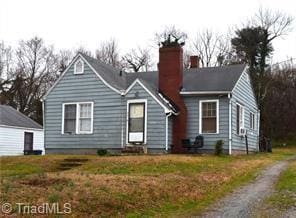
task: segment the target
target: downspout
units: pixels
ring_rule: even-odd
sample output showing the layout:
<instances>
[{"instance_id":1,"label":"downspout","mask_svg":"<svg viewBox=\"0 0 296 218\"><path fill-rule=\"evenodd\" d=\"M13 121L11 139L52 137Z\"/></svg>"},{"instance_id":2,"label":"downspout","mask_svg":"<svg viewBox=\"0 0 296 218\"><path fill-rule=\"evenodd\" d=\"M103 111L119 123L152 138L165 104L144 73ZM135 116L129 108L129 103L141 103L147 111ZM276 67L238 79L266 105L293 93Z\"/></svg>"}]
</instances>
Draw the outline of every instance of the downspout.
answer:
<instances>
[{"instance_id":1,"label":"downspout","mask_svg":"<svg viewBox=\"0 0 296 218\"><path fill-rule=\"evenodd\" d=\"M124 106L123 101L124 103L123 99L124 101L124 94L122 91L121 96L121 148L125 147L124 146L124 124L125 126L124 117Z\"/></svg>"},{"instance_id":2,"label":"downspout","mask_svg":"<svg viewBox=\"0 0 296 218\"><path fill-rule=\"evenodd\" d=\"M172 112L171 112L167 114L166 113L165 126L166 131L165 140L165 148L167 152L168 150L168 117L172 115Z\"/></svg>"},{"instance_id":3,"label":"downspout","mask_svg":"<svg viewBox=\"0 0 296 218\"><path fill-rule=\"evenodd\" d=\"M260 136L260 110L258 110L257 113L257 141L258 139L257 147L257 151L259 151Z\"/></svg>"},{"instance_id":4,"label":"downspout","mask_svg":"<svg viewBox=\"0 0 296 218\"><path fill-rule=\"evenodd\" d=\"M44 153L45 155L45 134L46 136L45 131L45 99L43 99L42 102L42 116L43 122L42 120L43 128L43 141Z\"/></svg>"},{"instance_id":5,"label":"downspout","mask_svg":"<svg viewBox=\"0 0 296 218\"><path fill-rule=\"evenodd\" d=\"M229 155L233 154L232 153L232 98L231 93L228 94L229 104L229 120L228 118L229 122L229 142L228 140L229 146Z\"/></svg>"}]
</instances>

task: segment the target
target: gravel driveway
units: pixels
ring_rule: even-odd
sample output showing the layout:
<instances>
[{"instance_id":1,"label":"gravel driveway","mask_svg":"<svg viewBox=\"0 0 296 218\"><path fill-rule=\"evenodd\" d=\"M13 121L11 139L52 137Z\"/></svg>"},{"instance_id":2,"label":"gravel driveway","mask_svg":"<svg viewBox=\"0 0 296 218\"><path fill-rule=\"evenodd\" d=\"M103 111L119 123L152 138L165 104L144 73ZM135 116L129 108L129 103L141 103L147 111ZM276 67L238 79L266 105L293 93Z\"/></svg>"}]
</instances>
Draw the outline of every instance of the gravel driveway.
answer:
<instances>
[{"instance_id":1,"label":"gravel driveway","mask_svg":"<svg viewBox=\"0 0 296 218\"><path fill-rule=\"evenodd\" d=\"M273 192L273 187L278 178L280 173L286 169L288 165L288 160L284 161L281 161L264 170L256 179L255 181L247 185L240 188L228 196L222 199L215 204L210 207L201 217L211 218L215 217L223 217L227 218L236 217L254 217L254 210L259 203L260 203Z\"/></svg>"}]
</instances>

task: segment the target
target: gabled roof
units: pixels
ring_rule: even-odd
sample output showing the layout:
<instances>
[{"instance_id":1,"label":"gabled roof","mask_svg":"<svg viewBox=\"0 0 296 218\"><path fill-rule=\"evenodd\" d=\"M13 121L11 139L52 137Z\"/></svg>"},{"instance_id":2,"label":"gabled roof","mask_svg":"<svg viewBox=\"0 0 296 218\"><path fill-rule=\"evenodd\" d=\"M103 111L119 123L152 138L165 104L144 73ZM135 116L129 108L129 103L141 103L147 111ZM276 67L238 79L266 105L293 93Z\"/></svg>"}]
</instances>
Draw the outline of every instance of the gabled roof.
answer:
<instances>
[{"instance_id":1,"label":"gabled roof","mask_svg":"<svg viewBox=\"0 0 296 218\"><path fill-rule=\"evenodd\" d=\"M178 112L178 111L177 107L175 107L173 102L163 95L157 91L156 91L157 89L150 84L147 83L143 80L136 78L133 82L126 90L124 94L125 95L131 90L133 86L138 83L164 108L166 113L172 112L173 114L177 114Z\"/></svg>"},{"instance_id":2,"label":"gabled roof","mask_svg":"<svg viewBox=\"0 0 296 218\"><path fill-rule=\"evenodd\" d=\"M36 122L31 119L20 112L14 109L13 107L4 105L0 105L0 125L2 125L16 127L32 128L37 129L42 129L42 126Z\"/></svg>"}]
</instances>

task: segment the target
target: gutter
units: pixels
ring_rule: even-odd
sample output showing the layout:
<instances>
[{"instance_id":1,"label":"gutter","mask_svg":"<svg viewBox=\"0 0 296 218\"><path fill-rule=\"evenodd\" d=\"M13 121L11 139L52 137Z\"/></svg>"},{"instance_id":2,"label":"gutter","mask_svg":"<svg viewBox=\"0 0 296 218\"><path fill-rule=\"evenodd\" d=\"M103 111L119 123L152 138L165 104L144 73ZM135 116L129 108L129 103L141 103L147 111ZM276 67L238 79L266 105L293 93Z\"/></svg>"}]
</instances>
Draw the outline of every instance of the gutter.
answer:
<instances>
[{"instance_id":1,"label":"gutter","mask_svg":"<svg viewBox=\"0 0 296 218\"><path fill-rule=\"evenodd\" d=\"M231 94L231 91L181 91L180 94L183 95L204 95L219 94Z\"/></svg>"},{"instance_id":2,"label":"gutter","mask_svg":"<svg viewBox=\"0 0 296 218\"><path fill-rule=\"evenodd\" d=\"M172 112L171 112L166 115L165 124L165 132L166 130L165 139L165 148L167 152L168 150L168 117L172 115Z\"/></svg>"},{"instance_id":3,"label":"gutter","mask_svg":"<svg viewBox=\"0 0 296 218\"><path fill-rule=\"evenodd\" d=\"M232 153L232 98L231 94L228 94L229 104L229 119L228 117L229 124L229 141L228 139L229 147L229 155L233 154Z\"/></svg>"}]
</instances>

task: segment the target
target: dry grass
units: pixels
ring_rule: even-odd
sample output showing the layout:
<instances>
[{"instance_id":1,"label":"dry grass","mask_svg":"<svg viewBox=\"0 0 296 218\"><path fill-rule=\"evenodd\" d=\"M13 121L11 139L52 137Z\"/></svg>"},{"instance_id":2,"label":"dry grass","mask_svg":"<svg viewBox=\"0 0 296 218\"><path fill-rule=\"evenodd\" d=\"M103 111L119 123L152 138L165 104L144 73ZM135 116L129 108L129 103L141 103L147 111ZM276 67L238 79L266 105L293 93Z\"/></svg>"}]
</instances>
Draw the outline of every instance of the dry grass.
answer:
<instances>
[{"instance_id":1,"label":"dry grass","mask_svg":"<svg viewBox=\"0 0 296 218\"><path fill-rule=\"evenodd\" d=\"M119 156L110 157L82 156L90 160L78 168L62 172L56 170L58 163L68 156L51 155L42 157L17 157L1 158L1 201L10 203L23 202L39 205L45 202L58 202L62 204L67 202L71 204L73 217L98 216L168 216L201 211L206 206L238 186L254 178L259 170L276 160L284 158L296 151L295 149L281 149L272 154L261 154L231 157L227 156L218 157L209 155L201 155L197 156L191 155Z\"/></svg>"}]
</instances>

